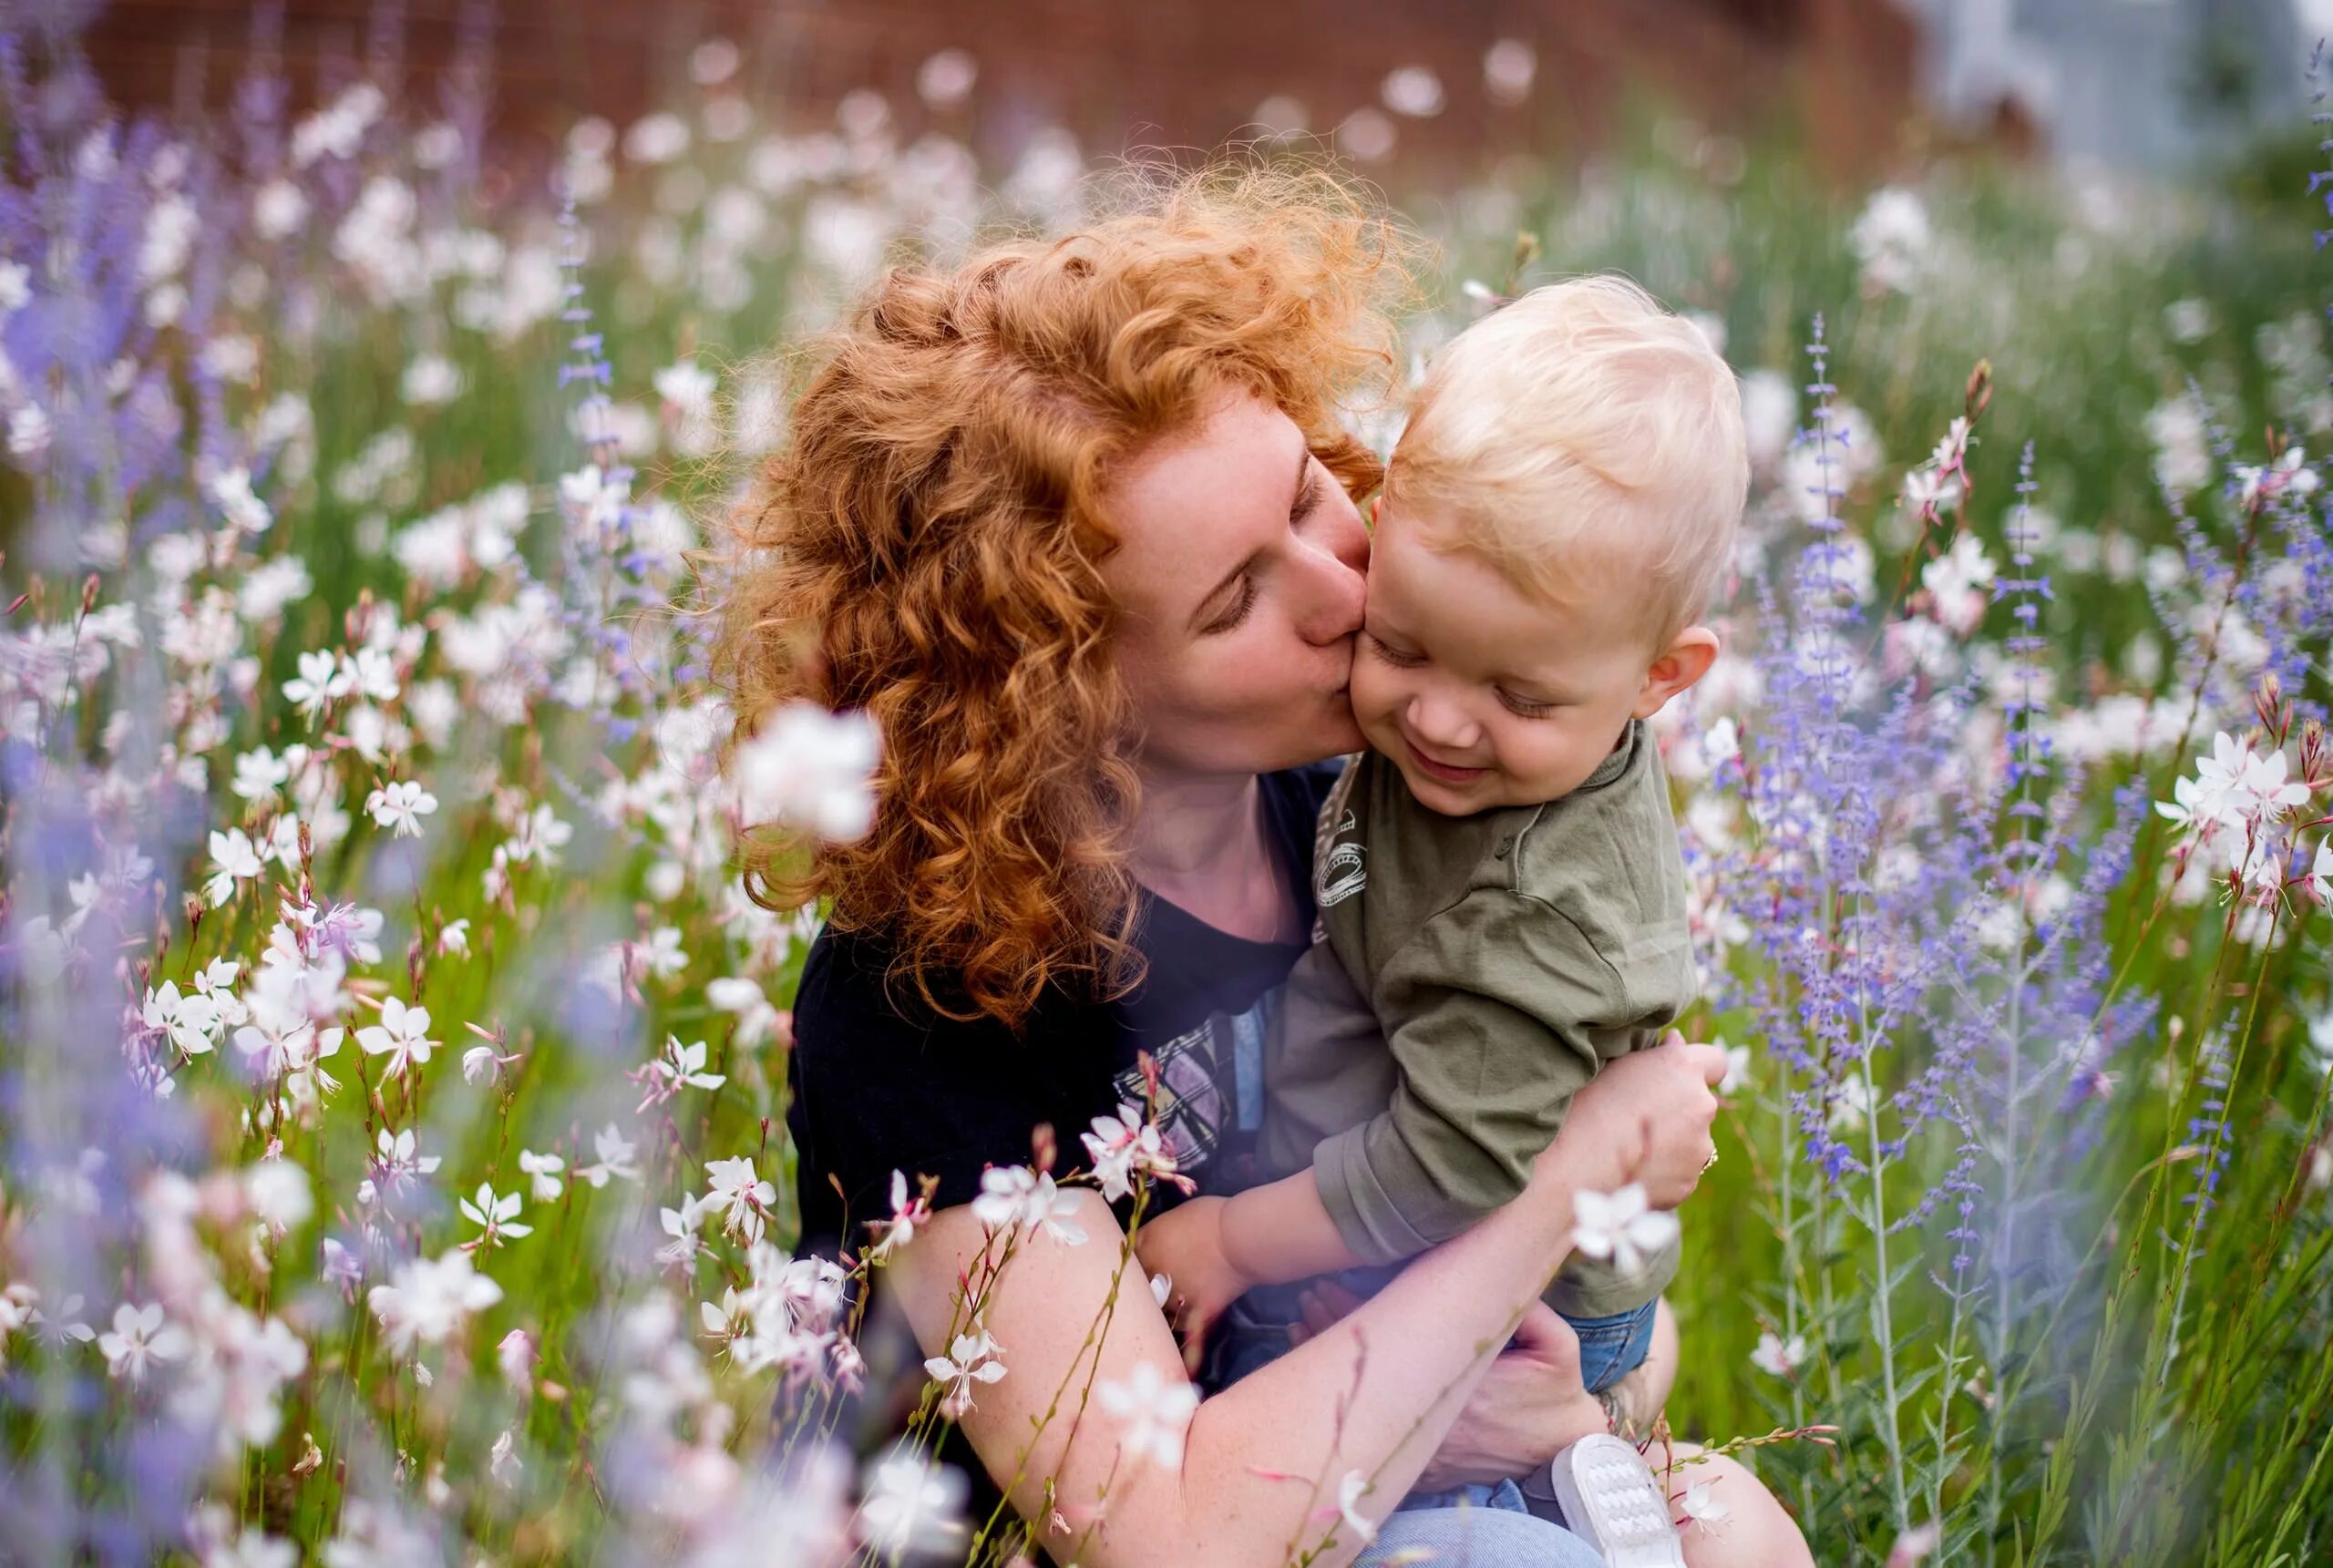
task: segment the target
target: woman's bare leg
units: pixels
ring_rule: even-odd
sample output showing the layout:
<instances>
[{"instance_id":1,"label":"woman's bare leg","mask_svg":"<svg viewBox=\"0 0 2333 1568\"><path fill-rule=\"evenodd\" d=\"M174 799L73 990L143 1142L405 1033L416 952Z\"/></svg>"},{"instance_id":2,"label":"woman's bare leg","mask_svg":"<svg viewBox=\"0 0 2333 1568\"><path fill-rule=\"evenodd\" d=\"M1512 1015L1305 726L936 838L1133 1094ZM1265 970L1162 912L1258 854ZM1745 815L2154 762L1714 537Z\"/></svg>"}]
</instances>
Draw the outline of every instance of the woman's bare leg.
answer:
<instances>
[{"instance_id":1,"label":"woman's bare leg","mask_svg":"<svg viewBox=\"0 0 2333 1568\"><path fill-rule=\"evenodd\" d=\"M1689 1568L1812 1568L1814 1561L1795 1522L1753 1472L1732 1458L1723 1456L1680 1465L1664 1475L1658 1448L1648 1455L1671 1499L1672 1518L1687 1518L1680 1501L1690 1485L1707 1485L1711 1499L1725 1510L1725 1518L1711 1525L1688 1520L1680 1538ZM1701 1452L1698 1444L1678 1443L1673 1451L1680 1460Z\"/></svg>"}]
</instances>

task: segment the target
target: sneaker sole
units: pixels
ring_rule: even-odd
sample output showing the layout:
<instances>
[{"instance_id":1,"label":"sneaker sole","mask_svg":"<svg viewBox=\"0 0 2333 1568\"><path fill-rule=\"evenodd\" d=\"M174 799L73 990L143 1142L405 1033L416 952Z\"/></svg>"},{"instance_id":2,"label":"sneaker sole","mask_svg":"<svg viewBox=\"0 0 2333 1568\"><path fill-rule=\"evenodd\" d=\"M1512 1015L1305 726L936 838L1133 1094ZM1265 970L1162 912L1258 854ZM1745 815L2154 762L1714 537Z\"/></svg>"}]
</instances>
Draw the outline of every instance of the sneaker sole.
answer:
<instances>
[{"instance_id":1,"label":"sneaker sole","mask_svg":"<svg viewBox=\"0 0 2333 1568\"><path fill-rule=\"evenodd\" d=\"M1639 1453L1630 1443L1610 1434L1594 1434L1579 1440L1557 1457L1550 1468L1550 1480L1567 1527L1596 1547L1609 1568L1685 1568L1685 1562L1664 1493Z\"/></svg>"}]
</instances>

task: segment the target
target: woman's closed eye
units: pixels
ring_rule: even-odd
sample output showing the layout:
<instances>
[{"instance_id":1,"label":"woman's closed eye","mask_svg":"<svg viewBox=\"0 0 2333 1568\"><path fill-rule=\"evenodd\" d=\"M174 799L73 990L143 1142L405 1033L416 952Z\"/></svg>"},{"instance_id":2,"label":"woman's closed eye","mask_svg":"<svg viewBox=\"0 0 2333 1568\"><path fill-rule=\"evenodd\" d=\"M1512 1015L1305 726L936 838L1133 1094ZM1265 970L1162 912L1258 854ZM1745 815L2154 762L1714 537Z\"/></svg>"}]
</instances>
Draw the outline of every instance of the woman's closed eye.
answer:
<instances>
[{"instance_id":1,"label":"woman's closed eye","mask_svg":"<svg viewBox=\"0 0 2333 1568\"><path fill-rule=\"evenodd\" d=\"M1318 511L1326 494L1321 466L1314 460L1290 507L1290 526L1300 526ZM1235 630L1243 623L1253 608L1259 594L1255 575L1251 572L1242 579L1238 596L1232 606L1221 616L1203 629L1206 634L1220 634Z\"/></svg>"},{"instance_id":2,"label":"woman's closed eye","mask_svg":"<svg viewBox=\"0 0 2333 1568\"><path fill-rule=\"evenodd\" d=\"M1241 578L1239 593L1232 607L1222 616L1203 630L1208 634L1218 634L1232 630L1243 623L1253 608L1259 592L1255 578L1252 572Z\"/></svg>"}]
</instances>

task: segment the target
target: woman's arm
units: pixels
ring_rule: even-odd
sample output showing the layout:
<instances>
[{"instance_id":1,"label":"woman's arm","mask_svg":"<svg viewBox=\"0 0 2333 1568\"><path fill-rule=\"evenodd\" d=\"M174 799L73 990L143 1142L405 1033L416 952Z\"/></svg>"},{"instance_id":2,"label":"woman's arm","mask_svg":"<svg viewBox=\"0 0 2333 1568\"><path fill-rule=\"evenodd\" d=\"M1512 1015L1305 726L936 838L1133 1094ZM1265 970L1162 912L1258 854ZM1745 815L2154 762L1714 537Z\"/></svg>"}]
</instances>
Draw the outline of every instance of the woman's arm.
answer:
<instances>
[{"instance_id":1,"label":"woman's arm","mask_svg":"<svg viewBox=\"0 0 2333 1568\"><path fill-rule=\"evenodd\" d=\"M1340 1478L1355 1470L1374 1481L1360 1511L1381 1520L1414 1482L1510 1330L1568 1251L1575 1193L1615 1187L1631 1175L1697 1170L1707 1156L1723 1053L1679 1041L1617 1062L1581 1095L1563 1132L1539 1159L1523 1195L1466 1233L1422 1255L1357 1312L1198 1407L1176 1466L1122 1453L1120 1421L1086 1396L1090 1385L1128 1382L1143 1365L1171 1388L1183 1380L1177 1347L1135 1266L1121 1267L1120 1231L1099 1194L1081 1191L1074 1220L1094 1239L1074 1247L1033 1233L990 1288L982 1325L1001 1348L1008 1375L981 1390L962 1426L985 1465L1056 1555L1094 1568L1279 1563L1326 1532L1315 1511L1334 1503ZM983 1231L967 1208L941 1213L888 1270L911 1326L929 1354L945 1348L961 1278L982 1252ZM1340 1568L1362 1549L1349 1528L1316 1563Z\"/></svg>"}]
</instances>

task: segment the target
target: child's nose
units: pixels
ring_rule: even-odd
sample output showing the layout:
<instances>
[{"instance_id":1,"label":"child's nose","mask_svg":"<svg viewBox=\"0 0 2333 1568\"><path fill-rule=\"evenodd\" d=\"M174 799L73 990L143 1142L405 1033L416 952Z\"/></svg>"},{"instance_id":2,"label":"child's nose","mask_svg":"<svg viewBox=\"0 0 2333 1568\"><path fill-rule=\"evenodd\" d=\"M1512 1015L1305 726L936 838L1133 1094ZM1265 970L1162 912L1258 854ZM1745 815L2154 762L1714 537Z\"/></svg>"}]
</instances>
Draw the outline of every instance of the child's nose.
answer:
<instances>
[{"instance_id":1,"label":"child's nose","mask_svg":"<svg viewBox=\"0 0 2333 1568\"><path fill-rule=\"evenodd\" d=\"M1411 706L1411 723L1419 739L1435 747L1457 750L1472 747L1479 738L1479 729L1458 706L1429 692L1414 698Z\"/></svg>"}]
</instances>

